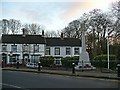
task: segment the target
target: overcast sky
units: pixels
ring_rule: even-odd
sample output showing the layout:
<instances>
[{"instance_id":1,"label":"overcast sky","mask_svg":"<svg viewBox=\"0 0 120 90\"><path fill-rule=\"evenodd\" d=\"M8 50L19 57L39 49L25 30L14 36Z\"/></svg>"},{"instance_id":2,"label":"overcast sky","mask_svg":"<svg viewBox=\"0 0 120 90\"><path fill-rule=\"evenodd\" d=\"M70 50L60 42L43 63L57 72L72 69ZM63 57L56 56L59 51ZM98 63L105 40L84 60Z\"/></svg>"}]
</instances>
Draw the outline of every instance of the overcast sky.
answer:
<instances>
[{"instance_id":1,"label":"overcast sky","mask_svg":"<svg viewBox=\"0 0 120 90\"><path fill-rule=\"evenodd\" d=\"M110 7L111 2L118 1L116 0L58 0L60 1L56 0L1 0L0 2L0 6L2 14L0 14L0 19L13 19L20 20L23 24L26 23L36 23L44 25L46 28L46 30L60 30L64 28L64 27L68 25L68 23L76 19L80 19L79 18L83 13L87 12L96 8L98 9L102 9L103 11L107 11Z\"/></svg>"}]
</instances>

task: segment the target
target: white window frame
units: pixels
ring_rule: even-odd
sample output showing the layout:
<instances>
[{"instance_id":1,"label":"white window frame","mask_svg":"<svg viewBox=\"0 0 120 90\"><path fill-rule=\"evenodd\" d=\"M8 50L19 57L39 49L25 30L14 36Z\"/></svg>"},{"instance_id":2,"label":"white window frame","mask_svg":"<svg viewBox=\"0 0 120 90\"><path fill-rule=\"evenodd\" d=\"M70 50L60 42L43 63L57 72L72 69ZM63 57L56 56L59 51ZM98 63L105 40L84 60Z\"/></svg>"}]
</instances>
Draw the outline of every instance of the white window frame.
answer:
<instances>
[{"instance_id":1,"label":"white window frame","mask_svg":"<svg viewBox=\"0 0 120 90\"><path fill-rule=\"evenodd\" d=\"M29 46L27 45L23 45L23 52L28 52L29 50Z\"/></svg>"},{"instance_id":2,"label":"white window frame","mask_svg":"<svg viewBox=\"0 0 120 90\"><path fill-rule=\"evenodd\" d=\"M17 52L17 45L11 45L11 51L13 52ZM14 49L15 49L15 50L14 51Z\"/></svg>"},{"instance_id":3,"label":"white window frame","mask_svg":"<svg viewBox=\"0 0 120 90\"><path fill-rule=\"evenodd\" d=\"M54 63L56 65L62 65L61 58L55 58Z\"/></svg>"},{"instance_id":4,"label":"white window frame","mask_svg":"<svg viewBox=\"0 0 120 90\"><path fill-rule=\"evenodd\" d=\"M51 54L50 51L50 47L47 47L45 51L45 55L50 55ZM48 53L47 54L47 52L48 52Z\"/></svg>"},{"instance_id":5,"label":"white window frame","mask_svg":"<svg viewBox=\"0 0 120 90\"><path fill-rule=\"evenodd\" d=\"M7 45L2 45L2 52L7 52ZM3 49L4 47L5 49L6 50Z\"/></svg>"},{"instance_id":6,"label":"white window frame","mask_svg":"<svg viewBox=\"0 0 120 90\"><path fill-rule=\"evenodd\" d=\"M60 48L59 47L55 47L55 51L54 49L55 53L53 54L57 55L60 55Z\"/></svg>"},{"instance_id":7,"label":"white window frame","mask_svg":"<svg viewBox=\"0 0 120 90\"><path fill-rule=\"evenodd\" d=\"M72 55L71 54L71 48L70 47L66 47L66 55ZM69 52L69 54L67 53ZM69 51L68 51L68 50L69 50Z\"/></svg>"},{"instance_id":8,"label":"white window frame","mask_svg":"<svg viewBox=\"0 0 120 90\"><path fill-rule=\"evenodd\" d=\"M79 49L80 51L79 47L75 47L74 50L74 55L79 55L80 54ZM76 52L77 52L77 53L76 54Z\"/></svg>"},{"instance_id":9,"label":"white window frame","mask_svg":"<svg viewBox=\"0 0 120 90\"><path fill-rule=\"evenodd\" d=\"M34 52L39 52L39 45L35 44L37 45L34 45Z\"/></svg>"}]
</instances>

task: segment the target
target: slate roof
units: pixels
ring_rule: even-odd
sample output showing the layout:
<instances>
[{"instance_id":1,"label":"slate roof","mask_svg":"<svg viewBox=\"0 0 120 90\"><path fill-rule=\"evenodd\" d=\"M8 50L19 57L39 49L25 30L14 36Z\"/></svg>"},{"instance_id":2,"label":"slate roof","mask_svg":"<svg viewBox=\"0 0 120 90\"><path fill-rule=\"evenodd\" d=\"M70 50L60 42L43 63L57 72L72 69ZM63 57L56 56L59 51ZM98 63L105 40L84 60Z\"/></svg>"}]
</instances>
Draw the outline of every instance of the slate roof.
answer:
<instances>
[{"instance_id":1,"label":"slate roof","mask_svg":"<svg viewBox=\"0 0 120 90\"><path fill-rule=\"evenodd\" d=\"M46 38L46 46L81 46L81 42L80 39L74 38L66 38L60 39L62 38Z\"/></svg>"},{"instance_id":2,"label":"slate roof","mask_svg":"<svg viewBox=\"0 0 120 90\"><path fill-rule=\"evenodd\" d=\"M21 44L45 44L45 40L44 37L43 37L40 35L26 35L24 38L23 35L18 35L20 34L16 35L2 35L2 43L7 43L12 44L10 43Z\"/></svg>"},{"instance_id":3,"label":"slate roof","mask_svg":"<svg viewBox=\"0 0 120 90\"><path fill-rule=\"evenodd\" d=\"M60 38L51 37L47 38L49 37L45 38L41 36L43 35L26 35L24 38L22 34L21 35L17 34L18 35L14 35L10 34L12 35L7 34L6 35L2 35L2 43L6 43L10 44L14 43L12 44L46 44L46 46L81 46L81 43L80 39L74 38L63 38L63 39L59 37Z\"/></svg>"}]
</instances>

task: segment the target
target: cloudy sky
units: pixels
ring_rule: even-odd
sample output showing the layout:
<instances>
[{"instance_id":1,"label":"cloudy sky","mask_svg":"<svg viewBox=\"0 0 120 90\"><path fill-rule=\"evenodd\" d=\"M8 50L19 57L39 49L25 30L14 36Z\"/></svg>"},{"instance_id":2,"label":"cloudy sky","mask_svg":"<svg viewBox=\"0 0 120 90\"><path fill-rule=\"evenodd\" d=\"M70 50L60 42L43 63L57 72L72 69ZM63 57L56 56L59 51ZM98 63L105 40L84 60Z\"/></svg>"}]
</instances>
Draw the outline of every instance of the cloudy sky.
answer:
<instances>
[{"instance_id":1,"label":"cloudy sky","mask_svg":"<svg viewBox=\"0 0 120 90\"><path fill-rule=\"evenodd\" d=\"M96 8L101 9L104 11L107 11L110 6L111 2L118 1L116 0L1 0L0 2L0 6L2 14L0 14L0 19L14 19L19 20L23 23L37 23L45 26L46 28L46 30L60 30L64 28L64 27L68 25L68 23L74 20L79 18L83 13L87 12Z\"/></svg>"}]
</instances>

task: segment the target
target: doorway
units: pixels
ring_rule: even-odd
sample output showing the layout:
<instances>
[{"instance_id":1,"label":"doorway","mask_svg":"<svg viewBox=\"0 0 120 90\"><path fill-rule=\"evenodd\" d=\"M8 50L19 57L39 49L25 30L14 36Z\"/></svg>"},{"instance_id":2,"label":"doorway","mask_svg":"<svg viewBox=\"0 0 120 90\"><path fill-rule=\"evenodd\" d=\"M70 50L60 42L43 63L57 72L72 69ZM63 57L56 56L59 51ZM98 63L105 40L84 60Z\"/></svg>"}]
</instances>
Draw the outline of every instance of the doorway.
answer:
<instances>
[{"instance_id":1,"label":"doorway","mask_svg":"<svg viewBox=\"0 0 120 90\"><path fill-rule=\"evenodd\" d=\"M7 61L7 54L3 53L2 56L3 63L6 67Z\"/></svg>"}]
</instances>

